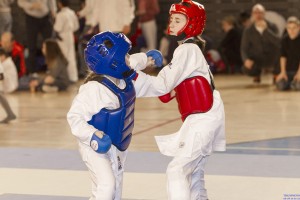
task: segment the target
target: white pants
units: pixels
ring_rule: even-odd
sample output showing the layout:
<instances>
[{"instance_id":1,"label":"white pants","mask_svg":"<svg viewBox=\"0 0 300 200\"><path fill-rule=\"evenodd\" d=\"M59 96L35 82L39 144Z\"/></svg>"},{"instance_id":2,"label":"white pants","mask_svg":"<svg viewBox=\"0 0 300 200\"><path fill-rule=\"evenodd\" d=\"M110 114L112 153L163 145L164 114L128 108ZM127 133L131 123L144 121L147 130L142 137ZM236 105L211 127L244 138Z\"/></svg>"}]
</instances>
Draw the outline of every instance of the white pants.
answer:
<instances>
[{"instance_id":1,"label":"white pants","mask_svg":"<svg viewBox=\"0 0 300 200\"><path fill-rule=\"evenodd\" d=\"M204 156L195 156L190 158L184 157L175 157L169 164L167 168L167 178L168 200L207 200L207 193L205 188L204 173L204 169L208 156L202 157Z\"/></svg>"},{"instance_id":2,"label":"white pants","mask_svg":"<svg viewBox=\"0 0 300 200\"><path fill-rule=\"evenodd\" d=\"M64 33L59 33L62 39L62 41L58 41L58 43L61 49L63 54L67 60L68 61L67 70L70 81L75 82L79 81L78 80L78 71L77 67L76 54L74 40L73 32L68 32Z\"/></svg>"},{"instance_id":3,"label":"white pants","mask_svg":"<svg viewBox=\"0 0 300 200\"><path fill-rule=\"evenodd\" d=\"M81 154L83 159L85 163L88 168L92 182L92 195L90 200L121 200L122 192L122 187L124 167L124 163L126 159L127 152L121 152L117 150L113 145L110 150L105 154L99 154L94 151L89 147L84 147L80 149Z\"/></svg>"},{"instance_id":4,"label":"white pants","mask_svg":"<svg viewBox=\"0 0 300 200\"><path fill-rule=\"evenodd\" d=\"M145 38L147 45L147 50L151 50L156 49L157 39L157 27L155 19L153 19L153 20L146 22L141 23L141 25L142 33Z\"/></svg>"}]
</instances>

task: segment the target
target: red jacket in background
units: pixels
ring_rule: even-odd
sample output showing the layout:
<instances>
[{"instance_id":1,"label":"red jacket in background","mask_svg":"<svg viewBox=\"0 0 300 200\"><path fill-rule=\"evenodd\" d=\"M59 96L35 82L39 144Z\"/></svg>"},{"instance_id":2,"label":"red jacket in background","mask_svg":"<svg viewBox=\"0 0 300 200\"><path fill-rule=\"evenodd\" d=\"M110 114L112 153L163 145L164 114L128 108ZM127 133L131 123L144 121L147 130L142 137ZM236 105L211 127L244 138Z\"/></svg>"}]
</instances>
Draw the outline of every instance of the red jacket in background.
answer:
<instances>
[{"instance_id":1,"label":"red jacket in background","mask_svg":"<svg viewBox=\"0 0 300 200\"><path fill-rule=\"evenodd\" d=\"M24 53L24 47L20 44L18 42L14 41L13 44L13 46L11 54L12 60L13 60L15 64L17 69L18 75L19 78L25 75L26 73L26 67Z\"/></svg>"}]
</instances>

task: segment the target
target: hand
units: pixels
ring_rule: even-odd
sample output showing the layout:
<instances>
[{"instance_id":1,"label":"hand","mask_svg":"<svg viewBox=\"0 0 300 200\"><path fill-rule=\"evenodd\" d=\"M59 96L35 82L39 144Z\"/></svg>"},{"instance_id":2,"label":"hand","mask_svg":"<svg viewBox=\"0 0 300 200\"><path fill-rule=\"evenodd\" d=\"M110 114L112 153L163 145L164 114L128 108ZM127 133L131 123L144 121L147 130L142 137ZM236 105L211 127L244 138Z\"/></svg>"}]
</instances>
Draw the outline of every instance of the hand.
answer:
<instances>
[{"instance_id":1,"label":"hand","mask_svg":"<svg viewBox=\"0 0 300 200\"><path fill-rule=\"evenodd\" d=\"M126 35L130 33L131 29L132 28L128 25L125 25L122 30L122 33Z\"/></svg>"},{"instance_id":2,"label":"hand","mask_svg":"<svg viewBox=\"0 0 300 200\"><path fill-rule=\"evenodd\" d=\"M296 81L300 81L300 72L297 72L295 75L293 80Z\"/></svg>"},{"instance_id":3,"label":"hand","mask_svg":"<svg viewBox=\"0 0 300 200\"><path fill-rule=\"evenodd\" d=\"M38 80L31 80L29 83L29 87L32 88L33 87L37 87L39 84Z\"/></svg>"},{"instance_id":4,"label":"hand","mask_svg":"<svg viewBox=\"0 0 300 200\"><path fill-rule=\"evenodd\" d=\"M253 60L249 59L246 59L244 63L244 66L248 69L250 70L253 66L254 63Z\"/></svg>"},{"instance_id":5,"label":"hand","mask_svg":"<svg viewBox=\"0 0 300 200\"><path fill-rule=\"evenodd\" d=\"M150 51L146 52L147 57L150 58L151 58L150 61L151 61L152 58L154 61L154 65L158 67L161 67L163 63L163 57L160 51L156 50L148 50Z\"/></svg>"},{"instance_id":6,"label":"hand","mask_svg":"<svg viewBox=\"0 0 300 200\"><path fill-rule=\"evenodd\" d=\"M102 131L96 131L92 136L90 143L91 148L98 153L103 154L108 152L111 147L112 142L109 136L104 134Z\"/></svg>"},{"instance_id":7,"label":"hand","mask_svg":"<svg viewBox=\"0 0 300 200\"><path fill-rule=\"evenodd\" d=\"M284 72L282 72L279 74L278 75L276 78L276 82L277 82L283 79L287 81L288 79L287 74Z\"/></svg>"},{"instance_id":8,"label":"hand","mask_svg":"<svg viewBox=\"0 0 300 200\"><path fill-rule=\"evenodd\" d=\"M39 84L38 80L31 80L29 83L30 92L35 93L36 89Z\"/></svg>"},{"instance_id":9,"label":"hand","mask_svg":"<svg viewBox=\"0 0 300 200\"><path fill-rule=\"evenodd\" d=\"M47 75L44 80L44 83L49 84L55 83L54 82L55 79L51 76L49 75Z\"/></svg>"},{"instance_id":10,"label":"hand","mask_svg":"<svg viewBox=\"0 0 300 200\"><path fill-rule=\"evenodd\" d=\"M100 139L103 138L104 134L104 132L100 131L96 131L94 134L100 138Z\"/></svg>"},{"instance_id":11,"label":"hand","mask_svg":"<svg viewBox=\"0 0 300 200\"><path fill-rule=\"evenodd\" d=\"M147 60L146 67L151 67L155 66L155 60L150 56L151 57L147 57Z\"/></svg>"},{"instance_id":12,"label":"hand","mask_svg":"<svg viewBox=\"0 0 300 200\"><path fill-rule=\"evenodd\" d=\"M176 93L173 89L171 92L161 96L159 96L160 101L164 102L162 103L167 103L172 100L172 99L176 97Z\"/></svg>"}]
</instances>

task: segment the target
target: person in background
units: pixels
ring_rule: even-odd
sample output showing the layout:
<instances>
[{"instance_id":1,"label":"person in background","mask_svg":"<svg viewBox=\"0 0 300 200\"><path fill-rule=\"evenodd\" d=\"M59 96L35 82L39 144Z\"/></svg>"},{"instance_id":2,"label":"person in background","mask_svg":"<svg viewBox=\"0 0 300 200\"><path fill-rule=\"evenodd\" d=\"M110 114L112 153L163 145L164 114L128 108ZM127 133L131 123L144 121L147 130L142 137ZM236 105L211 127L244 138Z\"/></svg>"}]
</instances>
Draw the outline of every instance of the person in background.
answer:
<instances>
[{"instance_id":1,"label":"person in background","mask_svg":"<svg viewBox=\"0 0 300 200\"><path fill-rule=\"evenodd\" d=\"M238 19L238 27L241 31L242 33L243 31L243 30L249 27L250 27L251 23L252 25L251 18L251 14L250 16L249 12L245 11L243 11L239 14Z\"/></svg>"},{"instance_id":2,"label":"person in background","mask_svg":"<svg viewBox=\"0 0 300 200\"><path fill-rule=\"evenodd\" d=\"M15 40L13 34L10 32L4 32L1 36L1 45L4 50L10 55L12 59L15 64L18 73L18 77L20 78L23 77L26 73L27 70L26 67L25 59L24 54L24 49L23 45L22 45Z\"/></svg>"},{"instance_id":3,"label":"person in background","mask_svg":"<svg viewBox=\"0 0 300 200\"><path fill-rule=\"evenodd\" d=\"M79 72L79 77L84 77L86 74L88 70L88 69L85 63L84 56L84 50L88 41L93 35L94 31L92 33L88 33L90 29L91 31L93 22L92 22L94 7L95 0L84 0L86 1L82 1L82 6L81 10L77 12L78 17L82 20L84 19L84 25L82 30L80 33L78 40L78 58L79 64L78 62L79 67L78 74Z\"/></svg>"},{"instance_id":4,"label":"person in background","mask_svg":"<svg viewBox=\"0 0 300 200\"><path fill-rule=\"evenodd\" d=\"M29 55L27 61L27 74L33 74L37 72L37 68L36 57L38 47L37 42L39 32L42 36L43 40L51 37L53 32L53 20L55 17L57 9L56 0L18 0L18 5L24 10L25 14L26 26L27 46L29 51Z\"/></svg>"},{"instance_id":5,"label":"person in background","mask_svg":"<svg viewBox=\"0 0 300 200\"><path fill-rule=\"evenodd\" d=\"M79 27L79 22L77 17L74 11L69 8L69 0L58 0L58 6L60 11L57 14L54 25L54 31L58 34L58 38L59 38L58 42L63 53L65 57L68 61L68 68L67 68L69 76L70 81L74 82L74 83L78 81L78 72L76 59L75 46L74 37L74 33Z\"/></svg>"},{"instance_id":6,"label":"person in background","mask_svg":"<svg viewBox=\"0 0 300 200\"><path fill-rule=\"evenodd\" d=\"M225 34L225 35L221 42L219 47L221 56L226 66L227 72L230 73L241 72L241 70L242 62L240 53L241 35L240 31L237 29L236 25L236 21L234 17L232 16L227 16L223 18L222 23L222 28Z\"/></svg>"},{"instance_id":7,"label":"person in background","mask_svg":"<svg viewBox=\"0 0 300 200\"><path fill-rule=\"evenodd\" d=\"M133 0L96 0L94 3L94 8L92 20L93 28L88 32L92 32L94 29L94 27L99 26L99 31L101 32L106 31L110 31L118 33L123 33L126 35L130 33L131 31L131 23L132 23L135 16L134 12L135 8L135 5Z\"/></svg>"},{"instance_id":8,"label":"person in background","mask_svg":"<svg viewBox=\"0 0 300 200\"><path fill-rule=\"evenodd\" d=\"M252 9L252 14L251 16L253 21L252 25L244 30L243 32L241 44L241 56L243 61L243 65L242 69L244 73L250 76L254 77L254 83L261 83L261 75L262 69L270 68L274 69L278 63L279 59L280 39L276 35L276 27L265 20L265 8L260 4L255 4Z\"/></svg>"},{"instance_id":9,"label":"person in background","mask_svg":"<svg viewBox=\"0 0 300 200\"><path fill-rule=\"evenodd\" d=\"M61 50L59 46L57 41L53 39L49 39L45 40L42 46L42 51L46 59L46 62L48 70L45 77L40 80L36 79L30 80L29 85L30 90L33 92L37 90L40 90L44 92L52 92L65 91L68 87L70 85L70 81L68 76L67 69L68 64L67 60Z\"/></svg>"},{"instance_id":10,"label":"person in background","mask_svg":"<svg viewBox=\"0 0 300 200\"><path fill-rule=\"evenodd\" d=\"M144 36L146 43L147 49L143 51L153 50L152 49L157 49L157 28L155 16L159 13L160 9L159 7L158 0L138 0L137 3L138 8L136 14L138 18L139 24L141 27L143 36Z\"/></svg>"},{"instance_id":11,"label":"person in background","mask_svg":"<svg viewBox=\"0 0 300 200\"><path fill-rule=\"evenodd\" d=\"M282 91L287 90L291 88L296 90L300 90L300 22L298 18L294 16L288 17L286 28L288 34L282 39L281 44L280 68L280 72L276 78L276 83L277 89Z\"/></svg>"},{"instance_id":12,"label":"person in background","mask_svg":"<svg viewBox=\"0 0 300 200\"><path fill-rule=\"evenodd\" d=\"M6 54L4 50L0 48L0 103L7 115L4 119L0 121L1 124L5 123L9 123L12 120L16 119L16 116L12 110L7 100L4 95L3 90L3 83L4 79L9 78L4 76L4 70L2 64L1 65L1 60L5 60L7 55Z\"/></svg>"},{"instance_id":13,"label":"person in background","mask_svg":"<svg viewBox=\"0 0 300 200\"><path fill-rule=\"evenodd\" d=\"M3 92L6 93L10 93L16 91L18 87L18 76L17 72L16 67L10 56L6 53L4 49L0 48L0 60L2 64L3 72L3 74L5 78L3 81Z\"/></svg>"},{"instance_id":14,"label":"person in background","mask_svg":"<svg viewBox=\"0 0 300 200\"><path fill-rule=\"evenodd\" d=\"M12 28L12 21L11 8L11 4L15 1L13 0L1 0L0 3L0 35L4 32L10 32Z\"/></svg>"}]
</instances>

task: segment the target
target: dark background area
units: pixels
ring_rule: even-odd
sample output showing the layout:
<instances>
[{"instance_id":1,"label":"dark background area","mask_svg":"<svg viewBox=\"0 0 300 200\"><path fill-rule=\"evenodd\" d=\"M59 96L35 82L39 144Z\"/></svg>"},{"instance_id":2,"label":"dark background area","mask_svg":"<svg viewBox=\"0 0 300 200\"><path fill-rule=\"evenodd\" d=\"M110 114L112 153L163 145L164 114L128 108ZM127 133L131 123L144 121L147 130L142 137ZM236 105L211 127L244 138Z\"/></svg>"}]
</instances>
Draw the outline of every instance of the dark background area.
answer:
<instances>
[{"instance_id":1,"label":"dark background area","mask_svg":"<svg viewBox=\"0 0 300 200\"><path fill-rule=\"evenodd\" d=\"M217 47L219 43L223 36L221 28L221 21L224 16L231 15L238 17L239 13L243 11L251 11L252 6L257 3L261 3L267 10L271 10L276 12L283 16L286 20L289 16L294 15L300 18L300 0L195 0L204 5L207 15L207 21L205 30L205 34L213 40L213 47ZM13 20L14 18L13 27L13 33L15 34L15 38L23 44L26 45L25 21L24 14L23 10L17 6L16 0L12 8ZM168 12L171 4L177 2L181 2L178 0L159 0L160 7L161 11L157 17L158 33L158 40L163 36L163 31L166 27L167 22L168 18ZM72 0L70 7L76 11L80 10L80 0ZM107 20L109 20L109 16L107 16Z\"/></svg>"}]
</instances>

